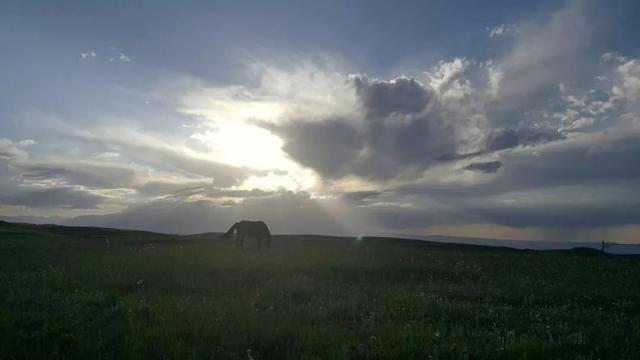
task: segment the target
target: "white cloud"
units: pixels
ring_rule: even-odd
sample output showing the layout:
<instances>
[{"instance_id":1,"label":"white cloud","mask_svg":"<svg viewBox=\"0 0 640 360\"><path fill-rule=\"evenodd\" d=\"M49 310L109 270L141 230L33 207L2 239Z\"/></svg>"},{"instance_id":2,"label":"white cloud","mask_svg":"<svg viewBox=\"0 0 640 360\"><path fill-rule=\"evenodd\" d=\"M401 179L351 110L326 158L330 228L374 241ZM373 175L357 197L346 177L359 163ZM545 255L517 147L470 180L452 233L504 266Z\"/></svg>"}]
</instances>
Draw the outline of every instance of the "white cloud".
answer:
<instances>
[{"instance_id":1,"label":"white cloud","mask_svg":"<svg viewBox=\"0 0 640 360\"><path fill-rule=\"evenodd\" d=\"M442 97L462 98L467 95L472 91L471 86L468 80L463 78L464 73L467 71L472 62L463 57L464 58L456 58L449 62L441 61L438 64L432 71L426 74L429 81L429 85L438 91Z\"/></svg>"},{"instance_id":2,"label":"white cloud","mask_svg":"<svg viewBox=\"0 0 640 360\"><path fill-rule=\"evenodd\" d=\"M35 141L30 139L26 139L16 142L6 138L0 138L0 160L13 161L25 161L30 157L26 148L36 143Z\"/></svg>"},{"instance_id":3,"label":"white cloud","mask_svg":"<svg viewBox=\"0 0 640 360\"><path fill-rule=\"evenodd\" d=\"M93 59L97 57L97 53L96 52L92 50L87 50L89 51L85 51L81 52L81 58L84 59Z\"/></svg>"},{"instance_id":4,"label":"white cloud","mask_svg":"<svg viewBox=\"0 0 640 360\"><path fill-rule=\"evenodd\" d=\"M506 24L502 24L491 28L487 27L486 30L489 35L490 38L495 38L505 36L508 34L513 32L515 28L513 25Z\"/></svg>"},{"instance_id":5,"label":"white cloud","mask_svg":"<svg viewBox=\"0 0 640 360\"><path fill-rule=\"evenodd\" d=\"M620 64L621 64L627 61L629 59L626 57L621 55L616 52L605 52L601 57L601 59L605 62Z\"/></svg>"},{"instance_id":6,"label":"white cloud","mask_svg":"<svg viewBox=\"0 0 640 360\"><path fill-rule=\"evenodd\" d=\"M255 187L263 189L285 188L291 190L307 190L317 182L312 172L296 163L282 150L283 142L281 138L255 123L274 124L295 121L309 122L320 121L329 117L340 117L357 120L358 106L352 84L345 73L338 70L337 62L325 57L320 63L304 59L298 62L275 65L263 63L255 63L248 66L248 84L215 87L198 85L187 91L181 98L178 111L189 116L197 122L191 137L201 142L211 153L211 157L222 163L264 170L282 170L286 175L270 173L263 175L255 174L244 180L239 186L243 188Z\"/></svg>"},{"instance_id":7,"label":"white cloud","mask_svg":"<svg viewBox=\"0 0 640 360\"><path fill-rule=\"evenodd\" d=\"M591 30L588 26L586 17L587 7L582 1L570 1L567 6L558 10L548 19L541 21L530 21L518 25L519 32L515 33L515 44L512 50L503 58L495 62L489 69L490 84L493 95L508 106L516 107L534 97L540 96L539 92L555 87L558 82L567 79L572 80L587 57L585 52L590 42Z\"/></svg>"},{"instance_id":8,"label":"white cloud","mask_svg":"<svg viewBox=\"0 0 640 360\"><path fill-rule=\"evenodd\" d=\"M97 52L93 50L86 50L81 52L80 55L83 60L91 60L105 57L108 62L131 62L132 60L129 55L125 54L124 52L118 51L116 47L111 47L106 51L107 55L99 56Z\"/></svg>"},{"instance_id":9,"label":"white cloud","mask_svg":"<svg viewBox=\"0 0 640 360\"><path fill-rule=\"evenodd\" d=\"M321 119L327 116L351 116L357 107L355 95L351 84L346 81L345 71L340 71L338 63L327 59L320 63L304 59L280 64L256 63L248 65L249 70L247 84L213 87L202 86L191 90L181 99L182 104L180 111L187 114L200 116L214 122L239 122L253 120L272 122L284 121L291 118L304 118L308 120Z\"/></svg>"},{"instance_id":10,"label":"white cloud","mask_svg":"<svg viewBox=\"0 0 640 360\"><path fill-rule=\"evenodd\" d=\"M626 61L617 67L617 72L620 77L621 84L613 89L615 93L631 101L640 103L640 59L632 59Z\"/></svg>"},{"instance_id":11,"label":"white cloud","mask_svg":"<svg viewBox=\"0 0 640 360\"><path fill-rule=\"evenodd\" d=\"M131 62L131 58L127 55L123 53L119 53L118 55L112 56L108 58L108 61L111 62Z\"/></svg>"}]
</instances>

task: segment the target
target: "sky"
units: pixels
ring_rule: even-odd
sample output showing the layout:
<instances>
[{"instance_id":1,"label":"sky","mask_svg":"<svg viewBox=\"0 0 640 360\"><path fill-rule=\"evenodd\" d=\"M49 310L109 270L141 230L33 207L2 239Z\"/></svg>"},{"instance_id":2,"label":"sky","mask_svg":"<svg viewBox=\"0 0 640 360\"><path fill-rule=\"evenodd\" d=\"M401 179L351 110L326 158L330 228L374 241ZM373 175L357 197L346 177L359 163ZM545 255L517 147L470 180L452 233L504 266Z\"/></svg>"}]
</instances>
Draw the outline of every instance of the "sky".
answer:
<instances>
[{"instance_id":1,"label":"sky","mask_svg":"<svg viewBox=\"0 0 640 360\"><path fill-rule=\"evenodd\" d=\"M3 1L0 10L0 214L6 220L131 228L174 233L221 232L240 219L263 219L275 233L441 235L530 240L639 242L640 238L640 29L634 14L640 13L638 1L305 1Z\"/></svg>"}]
</instances>

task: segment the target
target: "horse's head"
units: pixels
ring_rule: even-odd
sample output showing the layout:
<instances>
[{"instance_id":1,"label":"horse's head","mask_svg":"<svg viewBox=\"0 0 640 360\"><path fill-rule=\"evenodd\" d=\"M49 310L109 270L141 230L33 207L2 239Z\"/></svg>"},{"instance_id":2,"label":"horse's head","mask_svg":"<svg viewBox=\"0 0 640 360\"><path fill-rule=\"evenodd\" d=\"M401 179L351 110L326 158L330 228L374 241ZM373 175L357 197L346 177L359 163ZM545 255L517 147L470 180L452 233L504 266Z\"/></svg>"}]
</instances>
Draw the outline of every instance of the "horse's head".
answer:
<instances>
[{"instance_id":1,"label":"horse's head","mask_svg":"<svg viewBox=\"0 0 640 360\"><path fill-rule=\"evenodd\" d=\"M232 238L232 237L236 231L237 223L236 223L225 233L220 236L221 239L228 239Z\"/></svg>"}]
</instances>

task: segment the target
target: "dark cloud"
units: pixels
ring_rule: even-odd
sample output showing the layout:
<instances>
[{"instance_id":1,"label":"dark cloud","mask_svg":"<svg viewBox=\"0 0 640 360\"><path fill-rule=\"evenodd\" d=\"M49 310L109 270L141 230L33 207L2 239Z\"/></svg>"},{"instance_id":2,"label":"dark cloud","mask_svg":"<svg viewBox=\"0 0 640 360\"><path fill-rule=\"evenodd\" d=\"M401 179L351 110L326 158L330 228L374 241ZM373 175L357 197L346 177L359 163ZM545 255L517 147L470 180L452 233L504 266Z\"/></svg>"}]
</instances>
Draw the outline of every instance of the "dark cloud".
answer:
<instances>
[{"instance_id":1,"label":"dark cloud","mask_svg":"<svg viewBox=\"0 0 640 360\"><path fill-rule=\"evenodd\" d=\"M423 206L418 205L403 207L392 204L376 206L363 207L357 208L364 216L370 219L383 228L395 230L406 229L416 229L434 225L451 224L460 224L473 223L477 221L475 216L466 211L463 207L449 206L444 206L438 202L430 201Z\"/></svg>"},{"instance_id":2,"label":"dark cloud","mask_svg":"<svg viewBox=\"0 0 640 360\"><path fill-rule=\"evenodd\" d=\"M543 209L538 207L514 209L504 208L498 208L482 209L481 214L487 222L516 227L574 228L588 228L608 226L631 225L640 223L640 201L630 206L603 205L581 206L573 206L569 205L553 207L548 205Z\"/></svg>"},{"instance_id":3,"label":"dark cloud","mask_svg":"<svg viewBox=\"0 0 640 360\"><path fill-rule=\"evenodd\" d=\"M269 127L282 137L285 143L283 149L296 161L317 171L320 175L330 178L340 178L351 174L372 179L389 179L399 176L408 171L415 170L414 176L418 175L421 170L437 162L437 158L446 153L451 153L455 148L453 137L454 129L435 112L397 121L391 119L387 122L368 122L359 128L349 122L341 120L330 120L318 122L299 122Z\"/></svg>"},{"instance_id":4,"label":"dark cloud","mask_svg":"<svg viewBox=\"0 0 640 360\"><path fill-rule=\"evenodd\" d=\"M501 166L502 166L502 162L498 161L493 161L489 162L485 162L473 163L469 165L464 168L466 170L475 171L479 171L485 173L496 173Z\"/></svg>"},{"instance_id":5,"label":"dark cloud","mask_svg":"<svg viewBox=\"0 0 640 360\"><path fill-rule=\"evenodd\" d=\"M562 134L555 130L549 129L539 129L522 128L520 129L505 129L492 131L487 138L486 143L486 152L496 151L520 146L524 146L540 144L565 138Z\"/></svg>"},{"instance_id":6,"label":"dark cloud","mask_svg":"<svg viewBox=\"0 0 640 360\"><path fill-rule=\"evenodd\" d=\"M637 165L637 160L640 156L640 139L633 132L621 137L608 138L606 131L597 136L590 136L586 139L567 140L562 143L555 143L546 147L538 148L535 154L523 151L505 155L502 160L509 165L495 184L490 185L492 192L496 193L524 189L540 188L565 185L580 185L607 182L614 184L618 181L638 181L640 177L640 169Z\"/></svg>"},{"instance_id":7,"label":"dark cloud","mask_svg":"<svg viewBox=\"0 0 640 360\"><path fill-rule=\"evenodd\" d=\"M364 75L357 75L352 78L354 83L357 95L367 115L373 117L384 117L393 113L406 114L418 113L425 109L431 98L431 91L415 80L407 77L400 77L390 81L383 81L375 79L370 79Z\"/></svg>"},{"instance_id":8,"label":"dark cloud","mask_svg":"<svg viewBox=\"0 0 640 360\"><path fill-rule=\"evenodd\" d=\"M355 161L359 151L364 146L362 137L358 132L348 121L341 119L330 119L319 122L295 122L278 127L271 126L270 129L283 136L285 143L283 150L293 157L296 161L317 171L324 176L333 177L340 177L349 172L351 164Z\"/></svg>"},{"instance_id":9,"label":"dark cloud","mask_svg":"<svg viewBox=\"0 0 640 360\"><path fill-rule=\"evenodd\" d=\"M348 192L344 193L341 195L342 199L349 201L357 202L369 199L375 198L381 194L382 194L382 192L376 191L356 191L354 192Z\"/></svg>"},{"instance_id":10,"label":"dark cloud","mask_svg":"<svg viewBox=\"0 0 640 360\"><path fill-rule=\"evenodd\" d=\"M140 194L155 196L165 196L169 195L173 196L177 196L194 193L202 193L207 186L211 186L211 181L170 181L157 180L153 181L149 181L140 186L137 190Z\"/></svg>"},{"instance_id":11,"label":"dark cloud","mask_svg":"<svg viewBox=\"0 0 640 360\"><path fill-rule=\"evenodd\" d=\"M258 197L262 197L276 194L277 192L266 191L259 189L243 190L220 188L212 185L212 181L192 180L186 180L184 181L150 181L141 186L138 190L141 193L147 195L172 197L175 198L182 198L197 195L202 195L215 198L224 197L243 198Z\"/></svg>"},{"instance_id":12,"label":"dark cloud","mask_svg":"<svg viewBox=\"0 0 640 360\"><path fill-rule=\"evenodd\" d=\"M501 161L508 165L488 181L466 184L440 183L404 186L395 190L395 198L407 198L419 203L430 204L438 203L447 205L440 213L455 209L460 212L454 219L478 223L492 223L517 227L535 226L540 227L592 228L602 226L632 225L640 223L640 183L640 170L636 162L640 155L640 141L636 131L619 129L564 140L537 147L535 153L525 148L505 154ZM443 223L452 222L445 217L440 219ZM432 210L420 208L427 214Z\"/></svg>"},{"instance_id":13,"label":"dark cloud","mask_svg":"<svg viewBox=\"0 0 640 360\"><path fill-rule=\"evenodd\" d=\"M255 188L250 190L235 190L218 188L209 189L206 193L208 196L215 197L222 197L245 198L264 197L281 193L278 191L268 191Z\"/></svg>"},{"instance_id":14,"label":"dark cloud","mask_svg":"<svg viewBox=\"0 0 640 360\"><path fill-rule=\"evenodd\" d=\"M83 191L76 190L69 188L49 188L45 189L21 190L15 193L0 198L0 204L11 205L17 205L31 207L42 207L51 208L58 207L70 209L95 209L103 202L104 197Z\"/></svg>"},{"instance_id":15,"label":"dark cloud","mask_svg":"<svg viewBox=\"0 0 640 360\"><path fill-rule=\"evenodd\" d=\"M44 217L36 216L21 215L17 216L0 216L0 220L8 222L19 223L44 224L60 224L64 223L68 219L60 217Z\"/></svg>"},{"instance_id":16,"label":"dark cloud","mask_svg":"<svg viewBox=\"0 0 640 360\"><path fill-rule=\"evenodd\" d=\"M455 122L448 118L443 107L435 105L427 107L431 100L431 89L412 79L404 77L389 81L371 80L362 75L354 77L355 91L363 107L363 119L328 119L314 122L296 121L278 125L263 125L282 137L285 143L283 149L296 161L317 171L320 175L330 178L339 178L350 175L377 180L394 178L401 176L418 176L423 169L437 162L437 158L445 154L455 152L457 126Z\"/></svg>"},{"instance_id":17,"label":"dark cloud","mask_svg":"<svg viewBox=\"0 0 640 360\"><path fill-rule=\"evenodd\" d=\"M21 167L21 178L25 180L43 180L60 179L71 185L80 185L91 188L103 189L126 188L130 188L135 185L136 171L130 167L108 164L99 164L80 162L67 161L57 164L55 160L49 163L35 164L26 164Z\"/></svg>"},{"instance_id":18,"label":"dark cloud","mask_svg":"<svg viewBox=\"0 0 640 360\"><path fill-rule=\"evenodd\" d=\"M445 116L439 109L432 109L428 112L402 118L388 117L384 122L372 121L366 123L366 142L368 146L363 159L363 163L358 169L362 175L374 178L390 178L394 177L407 168L414 168L422 170L437 162L437 158L447 153L455 151L457 147L455 136L456 130L456 124Z\"/></svg>"},{"instance_id":19,"label":"dark cloud","mask_svg":"<svg viewBox=\"0 0 640 360\"><path fill-rule=\"evenodd\" d=\"M528 148L521 148L501 155L501 162L506 165L500 171L498 175L488 182L481 182L463 185L455 183L412 184L400 186L395 189L396 193L404 195L417 195L421 194L439 198L453 200L459 197L488 196L506 193L571 185L616 184L621 183L631 191L638 188L637 183L640 179L640 169L637 165L637 160L640 156L640 139L637 131L614 135L606 130L598 134L584 135L580 138L568 139L537 147L535 152Z\"/></svg>"},{"instance_id":20,"label":"dark cloud","mask_svg":"<svg viewBox=\"0 0 640 360\"><path fill-rule=\"evenodd\" d=\"M453 161L467 159L489 154L497 151L515 148L521 146L535 146L553 141L565 139L565 135L553 129L539 129L522 128L518 129L501 129L490 131L485 141L483 150L469 153L452 153L444 154L438 157L438 161Z\"/></svg>"},{"instance_id":21,"label":"dark cloud","mask_svg":"<svg viewBox=\"0 0 640 360\"><path fill-rule=\"evenodd\" d=\"M388 229L416 229L436 225L489 224L495 224L519 228L536 227L554 229L582 229L617 226L635 225L640 223L640 200L640 190L623 190L635 198L624 200L617 196L612 200L606 200L607 194L600 193L598 201L588 201L584 199L591 190L595 194L605 189L585 187L581 189L560 189L556 191L532 193L530 198L521 197L514 201L505 201L505 196L478 196L452 197L445 200L413 195L411 200L417 203L413 206L407 207L389 206L361 207L356 210ZM535 197L548 196L554 194L554 201L536 201ZM566 239L554 239L561 241Z\"/></svg>"}]
</instances>

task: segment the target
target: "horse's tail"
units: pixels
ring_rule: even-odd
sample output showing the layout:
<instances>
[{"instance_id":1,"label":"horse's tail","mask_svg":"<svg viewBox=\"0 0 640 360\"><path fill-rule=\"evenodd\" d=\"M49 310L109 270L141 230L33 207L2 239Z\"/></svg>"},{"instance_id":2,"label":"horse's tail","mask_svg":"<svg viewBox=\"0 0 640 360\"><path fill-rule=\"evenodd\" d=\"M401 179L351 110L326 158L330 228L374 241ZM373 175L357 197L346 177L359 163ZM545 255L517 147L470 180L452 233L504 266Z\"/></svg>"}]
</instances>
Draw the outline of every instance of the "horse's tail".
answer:
<instances>
[{"instance_id":1,"label":"horse's tail","mask_svg":"<svg viewBox=\"0 0 640 360\"><path fill-rule=\"evenodd\" d=\"M233 234L236 229L238 225L238 223L234 223L230 229L221 237L226 238L228 238Z\"/></svg>"}]
</instances>

